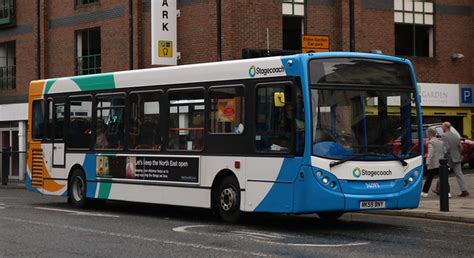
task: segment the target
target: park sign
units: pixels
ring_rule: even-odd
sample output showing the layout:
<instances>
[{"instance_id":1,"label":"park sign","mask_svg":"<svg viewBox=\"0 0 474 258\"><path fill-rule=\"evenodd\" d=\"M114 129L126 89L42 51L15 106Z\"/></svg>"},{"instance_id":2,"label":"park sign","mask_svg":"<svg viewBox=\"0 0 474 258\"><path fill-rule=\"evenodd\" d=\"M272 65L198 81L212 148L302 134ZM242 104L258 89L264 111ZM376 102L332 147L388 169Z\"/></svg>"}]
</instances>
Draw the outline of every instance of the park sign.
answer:
<instances>
[{"instance_id":1,"label":"park sign","mask_svg":"<svg viewBox=\"0 0 474 258\"><path fill-rule=\"evenodd\" d=\"M330 48L329 36L313 35L303 35L302 38L302 51L303 53L314 52L329 52Z\"/></svg>"},{"instance_id":2,"label":"park sign","mask_svg":"<svg viewBox=\"0 0 474 258\"><path fill-rule=\"evenodd\" d=\"M151 0L152 20L151 24L152 36L152 65L177 65L177 0Z\"/></svg>"}]
</instances>

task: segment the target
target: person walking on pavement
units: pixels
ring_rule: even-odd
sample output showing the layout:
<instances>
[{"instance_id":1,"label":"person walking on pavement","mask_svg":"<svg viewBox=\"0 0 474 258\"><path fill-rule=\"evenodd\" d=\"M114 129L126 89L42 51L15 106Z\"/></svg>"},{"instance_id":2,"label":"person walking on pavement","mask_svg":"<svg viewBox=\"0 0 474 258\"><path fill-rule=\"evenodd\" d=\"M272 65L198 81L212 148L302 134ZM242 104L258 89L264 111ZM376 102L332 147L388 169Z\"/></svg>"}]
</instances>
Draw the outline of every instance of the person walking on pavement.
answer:
<instances>
[{"instance_id":1,"label":"person walking on pavement","mask_svg":"<svg viewBox=\"0 0 474 258\"><path fill-rule=\"evenodd\" d=\"M463 148L459 136L455 134L451 131L451 124L448 122L444 122L442 125L443 132L442 139L444 143L446 150L446 154L448 161L449 166L454 172L459 185L461 191L460 197L464 197L469 196L469 192L467 191L467 187L465 179L462 171L462 167L461 163L463 159L462 152Z\"/></svg>"},{"instance_id":2,"label":"person walking on pavement","mask_svg":"<svg viewBox=\"0 0 474 258\"><path fill-rule=\"evenodd\" d=\"M426 161L426 165L427 169L426 173L427 175L426 180L423 186L423 189L421 195L423 197L428 197L428 194L434 175L438 174L440 164L439 160L444 158L445 152L444 144L441 140L436 137L436 130L433 128L427 128L426 134L429 140L428 143L428 149ZM448 196L451 197L451 195L449 192ZM448 193L449 191L449 184L448 186Z\"/></svg>"}]
</instances>

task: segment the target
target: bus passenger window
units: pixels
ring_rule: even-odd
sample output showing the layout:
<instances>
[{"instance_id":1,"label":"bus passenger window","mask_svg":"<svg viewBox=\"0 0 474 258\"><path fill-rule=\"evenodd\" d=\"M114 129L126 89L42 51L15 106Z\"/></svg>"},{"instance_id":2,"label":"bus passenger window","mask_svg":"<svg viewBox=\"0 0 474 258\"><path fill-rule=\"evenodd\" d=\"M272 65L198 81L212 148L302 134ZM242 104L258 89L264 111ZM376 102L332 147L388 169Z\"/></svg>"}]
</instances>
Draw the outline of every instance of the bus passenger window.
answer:
<instances>
[{"instance_id":1,"label":"bus passenger window","mask_svg":"<svg viewBox=\"0 0 474 258\"><path fill-rule=\"evenodd\" d=\"M123 111L125 103L125 97L121 94L115 94L117 95L101 96L97 96L96 107L97 112L96 129L96 142L95 147L98 149L122 149L124 141L124 132Z\"/></svg>"},{"instance_id":2,"label":"bus passenger window","mask_svg":"<svg viewBox=\"0 0 474 258\"><path fill-rule=\"evenodd\" d=\"M241 85L236 87L213 87L209 90L211 110L210 113L210 133L231 134L242 134L244 129L244 89Z\"/></svg>"},{"instance_id":3,"label":"bus passenger window","mask_svg":"<svg viewBox=\"0 0 474 258\"><path fill-rule=\"evenodd\" d=\"M54 139L64 139L64 115L65 105L63 104L54 104L54 113L55 111L54 118Z\"/></svg>"},{"instance_id":4,"label":"bus passenger window","mask_svg":"<svg viewBox=\"0 0 474 258\"><path fill-rule=\"evenodd\" d=\"M255 136L256 150L262 152L282 152L286 153L290 152L292 144L292 131L293 133L292 126L294 118L294 109L292 101L292 90L290 85L281 85L257 86L256 103L256 129ZM284 93L286 101L283 105L275 105L275 92Z\"/></svg>"},{"instance_id":5,"label":"bus passenger window","mask_svg":"<svg viewBox=\"0 0 474 258\"><path fill-rule=\"evenodd\" d=\"M35 139L43 139L44 135L44 102L41 100L37 100L33 101L33 112L32 119L33 117L32 130L32 138Z\"/></svg>"},{"instance_id":6,"label":"bus passenger window","mask_svg":"<svg viewBox=\"0 0 474 258\"><path fill-rule=\"evenodd\" d=\"M68 134L70 137L67 142L69 148L89 148L91 143L92 127L92 98L89 96L84 96L82 97L72 97L69 99L70 113L69 132Z\"/></svg>"},{"instance_id":7,"label":"bus passenger window","mask_svg":"<svg viewBox=\"0 0 474 258\"><path fill-rule=\"evenodd\" d=\"M130 127L129 131L130 143L130 149L141 150L161 150L162 146L162 136L160 132L160 106L161 92L152 92L130 93L130 102L131 112L129 116L129 123Z\"/></svg>"},{"instance_id":8,"label":"bus passenger window","mask_svg":"<svg viewBox=\"0 0 474 258\"><path fill-rule=\"evenodd\" d=\"M171 91L168 93L169 99L169 122L168 145L168 149L175 150L203 150L204 131L205 119L204 121L205 109L204 96L203 91L199 89L200 90Z\"/></svg>"}]
</instances>

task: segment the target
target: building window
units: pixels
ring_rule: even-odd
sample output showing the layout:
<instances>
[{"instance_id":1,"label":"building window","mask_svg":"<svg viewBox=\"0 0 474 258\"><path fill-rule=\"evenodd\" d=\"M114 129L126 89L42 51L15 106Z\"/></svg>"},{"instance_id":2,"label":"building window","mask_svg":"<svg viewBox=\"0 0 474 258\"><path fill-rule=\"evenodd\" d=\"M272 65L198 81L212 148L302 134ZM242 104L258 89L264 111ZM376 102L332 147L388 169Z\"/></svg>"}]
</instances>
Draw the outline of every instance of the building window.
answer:
<instances>
[{"instance_id":1,"label":"building window","mask_svg":"<svg viewBox=\"0 0 474 258\"><path fill-rule=\"evenodd\" d=\"M15 42L7 42L5 43L0 43L0 90L16 89L16 46Z\"/></svg>"},{"instance_id":2,"label":"building window","mask_svg":"<svg viewBox=\"0 0 474 258\"><path fill-rule=\"evenodd\" d=\"M13 0L0 0L0 26L2 27L6 27L10 26L15 25L16 21L15 20L16 16L15 11L16 10L15 5L15 1Z\"/></svg>"},{"instance_id":3,"label":"building window","mask_svg":"<svg viewBox=\"0 0 474 258\"><path fill-rule=\"evenodd\" d=\"M301 43L303 31L304 18L305 12L305 5L304 0L283 0L282 6L283 22L283 50L290 50L301 51Z\"/></svg>"},{"instance_id":4,"label":"building window","mask_svg":"<svg viewBox=\"0 0 474 258\"><path fill-rule=\"evenodd\" d=\"M76 60L76 68L77 66L76 74L78 75L93 74L101 72L101 47L100 32L100 28L92 28L94 29L81 30L76 32L77 55Z\"/></svg>"},{"instance_id":5,"label":"building window","mask_svg":"<svg viewBox=\"0 0 474 258\"><path fill-rule=\"evenodd\" d=\"M283 0L282 7L282 13L283 15L287 15L304 16L305 11L305 7L304 0Z\"/></svg>"},{"instance_id":6,"label":"building window","mask_svg":"<svg viewBox=\"0 0 474 258\"><path fill-rule=\"evenodd\" d=\"M283 16L283 50L290 50L301 51L302 46L301 43L302 39L303 25L303 18L296 16Z\"/></svg>"},{"instance_id":7,"label":"building window","mask_svg":"<svg viewBox=\"0 0 474 258\"><path fill-rule=\"evenodd\" d=\"M93 3L97 3L100 1L98 0L76 0L75 3L76 1L76 5L84 5Z\"/></svg>"},{"instance_id":8,"label":"building window","mask_svg":"<svg viewBox=\"0 0 474 258\"><path fill-rule=\"evenodd\" d=\"M417 56L433 57L434 53L434 6L432 0L394 0L394 7L395 11L394 15L395 27L395 55Z\"/></svg>"}]
</instances>

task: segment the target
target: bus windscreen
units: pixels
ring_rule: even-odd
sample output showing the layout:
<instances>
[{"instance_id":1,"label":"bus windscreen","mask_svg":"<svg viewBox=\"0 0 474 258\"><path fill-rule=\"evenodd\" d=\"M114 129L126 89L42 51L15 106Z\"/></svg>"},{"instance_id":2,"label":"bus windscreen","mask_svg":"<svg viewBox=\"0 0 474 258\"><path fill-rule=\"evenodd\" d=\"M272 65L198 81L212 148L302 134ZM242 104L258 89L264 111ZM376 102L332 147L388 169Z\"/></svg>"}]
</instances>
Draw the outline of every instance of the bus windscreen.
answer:
<instances>
[{"instance_id":1,"label":"bus windscreen","mask_svg":"<svg viewBox=\"0 0 474 258\"><path fill-rule=\"evenodd\" d=\"M410 69L408 65L404 63L382 60L358 58L328 58L324 59L315 59L311 60L309 65L310 73L310 80L312 85L349 85L372 86L391 86L407 88L412 88L413 86Z\"/></svg>"}]
</instances>

